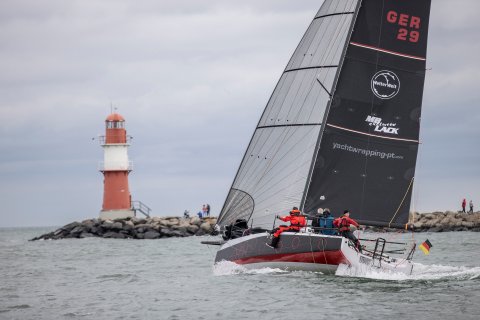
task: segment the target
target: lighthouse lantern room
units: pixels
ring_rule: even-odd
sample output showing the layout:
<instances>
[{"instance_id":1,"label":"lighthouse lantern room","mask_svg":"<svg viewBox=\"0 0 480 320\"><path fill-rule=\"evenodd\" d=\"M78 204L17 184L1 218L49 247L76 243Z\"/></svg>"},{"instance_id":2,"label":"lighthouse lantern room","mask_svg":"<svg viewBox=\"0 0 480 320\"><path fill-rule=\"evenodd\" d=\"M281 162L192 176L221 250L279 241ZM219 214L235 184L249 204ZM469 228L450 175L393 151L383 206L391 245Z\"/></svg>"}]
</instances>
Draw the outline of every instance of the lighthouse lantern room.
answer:
<instances>
[{"instance_id":1,"label":"lighthouse lantern room","mask_svg":"<svg viewBox=\"0 0 480 320\"><path fill-rule=\"evenodd\" d=\"M131 195L129 189L128 176L132 169L132 164L128 157L129 137L127 137L125 126L125 120L119 113L112 113L107 117L105 122L106 132L105 136L100 137L101 145L104 150L104 161L100 163L100 170L104 176L104 186L103 205L100 214L100 218L105 219L120 219L135 216L132 206Z\"/></svg>"}]
</instances>

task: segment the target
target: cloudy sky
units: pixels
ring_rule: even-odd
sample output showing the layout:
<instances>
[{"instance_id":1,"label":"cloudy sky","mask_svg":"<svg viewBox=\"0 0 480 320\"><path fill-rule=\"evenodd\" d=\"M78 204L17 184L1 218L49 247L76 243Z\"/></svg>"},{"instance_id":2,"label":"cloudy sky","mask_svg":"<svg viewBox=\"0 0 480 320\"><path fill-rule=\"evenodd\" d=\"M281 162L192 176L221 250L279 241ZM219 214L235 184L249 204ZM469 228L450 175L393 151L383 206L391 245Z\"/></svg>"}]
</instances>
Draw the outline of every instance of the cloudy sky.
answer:
<instances>
[{"instance_id":1,"label":"cloudy sky","mask_svg":"<svg viewBox=\"0 0 480 320\"><path fill-rule=\"evenodd\" d=\"M130 187L134 199L142 201L152 208L155 215L181 215L185 209L195 212L205 203L211 203L213 214L218 214L258 120L276 83L295 48L321 4L322 0L109 0L1 0L0 8L0 227L25 226L55 226L97 216L102 204L103 180L97 164L103 160L103 151L95 137L104 133L104 121L113 106L125 117L128 133L134 137L129 153L135 168L130 177ZM478 0L433 0L431 13L426 82L419 159L413 209L420 211L458 209L462 198L472 199L480 207L480 160L479 63L480 4Z\"/></svg>"}]
</instances>

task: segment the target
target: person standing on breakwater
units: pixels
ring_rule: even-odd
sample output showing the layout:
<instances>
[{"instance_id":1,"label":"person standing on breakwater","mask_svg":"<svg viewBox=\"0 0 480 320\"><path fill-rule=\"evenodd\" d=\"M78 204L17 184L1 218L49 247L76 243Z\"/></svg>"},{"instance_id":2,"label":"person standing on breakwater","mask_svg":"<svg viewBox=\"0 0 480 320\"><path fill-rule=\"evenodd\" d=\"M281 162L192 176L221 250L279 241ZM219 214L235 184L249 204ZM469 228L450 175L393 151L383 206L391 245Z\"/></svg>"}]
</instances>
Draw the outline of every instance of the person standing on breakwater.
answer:
<instances>
[{"instance_id":1,"label":"person standing on breakwater","mask_svg":"<svg viewBox=\"0 0 480 320\"><path fill-rule=\"evenodd\" d=\"M210 215L210 206L207 202L206 207L206 213L209 218Z\"/></svg>"},{"instance_id":2,"label":"person standing on breakwater","mask_svg":"<svg viewBox=\"0 0 480 320\"><path fill-rule=\"evenodd\" d=\"M464 198L462 202L462 212L465 213L466 213L466 199Z\"/></svg>"},{"instance_id":3,"label":"person standing on breakwater","mask_svg":"<svg viewBox=\"0 0 480 320\"><path fill-rule=\"evenodd\" d=\"M471 199L469 202L469 213L473 213L474 207L473 202Z\"/></svg>"}]
</instances>

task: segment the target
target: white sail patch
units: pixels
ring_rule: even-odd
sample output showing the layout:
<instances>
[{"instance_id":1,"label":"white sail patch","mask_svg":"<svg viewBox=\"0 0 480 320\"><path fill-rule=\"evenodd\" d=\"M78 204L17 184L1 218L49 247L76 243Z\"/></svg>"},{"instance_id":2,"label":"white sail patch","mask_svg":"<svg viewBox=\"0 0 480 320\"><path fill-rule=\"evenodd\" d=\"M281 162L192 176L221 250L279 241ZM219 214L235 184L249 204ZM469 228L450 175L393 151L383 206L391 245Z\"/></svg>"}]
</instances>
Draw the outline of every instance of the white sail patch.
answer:
<instances>
[{"instance_id":1,"label":"white sail patch","mask_svg":"<svg viewBox=\"0 0 480 320\"><path fill-rule=\"evenodd\" d=\"M394 72L386 70L382 70L377 72L371 79L371 90L378 98L383 99L390 99L396 96L400 90L400 80L398 76Z\"/></svg>"},{"instance_id":2,"label":"white sail patch","mask_svg":"<svg viewBox=\"0 0 480 320\"><path fill-rule=\"evenodd\" d=\"M377 117L368 115L365 121L371 126L374 127L375 132L391 134L396 135L398 135L399 128L395 127L398 125L395 123L386 123L382 122L382 118Z\"/></svg>"}]
</instances>

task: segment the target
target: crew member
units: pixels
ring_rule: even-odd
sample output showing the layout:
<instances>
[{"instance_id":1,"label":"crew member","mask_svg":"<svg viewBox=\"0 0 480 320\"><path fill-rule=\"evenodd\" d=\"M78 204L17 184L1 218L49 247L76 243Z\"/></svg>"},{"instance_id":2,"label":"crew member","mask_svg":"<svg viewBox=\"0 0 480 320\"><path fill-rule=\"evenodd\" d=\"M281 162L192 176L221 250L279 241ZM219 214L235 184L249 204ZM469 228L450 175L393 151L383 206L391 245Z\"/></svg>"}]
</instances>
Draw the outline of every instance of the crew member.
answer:
<instances>
[{"instance_id":1,"label":"crew member","mask_svg":"<svg viewBox=\"0 0 480 320\"><path fill-rule=\"evenodd\" d=\"M282 216L284 217L277 216L277 218L285 222L290 222L290 226L282 225L272 230L272 235L271 242L266 244L274 248L277 246L279 239L281 233L286 231L289 232L298 232L302 228L306 226L306 220L304 216L303 217L297 207L293 207L291 211L289 216Z\"/></svg>"},{"instance_id":2,"label":"crew member","mask_svg":"<svg viewBox=\"0 0 480 320\"><path fill-rule=\"evenodd\" d=\"M312 227L316 228L320 228L320 220L322 216L323 218L324 210L322 208L318 208L317 213L313 218L312 221ZM315 230L316 231L319 229Z\"/></svg>"},{"instance_id":3,"label":"crew member","mask_svg":"<svg viewBox=\"0 0 480 320\"><path fill-rule=\"evenodd\" d=\"M359 240L358 240L350 229L350 225L353 225L358 228L359 224L354 220L350 218L350 214L349 210L345 210L342 216L338 218L333 221L333 225L339 229L339 233L344 237L350 239L355 245L358 250L361 251Z\"/></svg>"},{"instance_id":4,"label":"crew member","mask_svg":"<svg viewBox=\"0 0 480 320\"><path fill-rule=\"evenodd\" d=\"M323 212L323 216L319 219L319 223L321 228L321 233L327 235L334 235L336 234L336 230L334 228L333 222L334 220L328 208L325 208Z\"/></svg>"}]
</instances>

